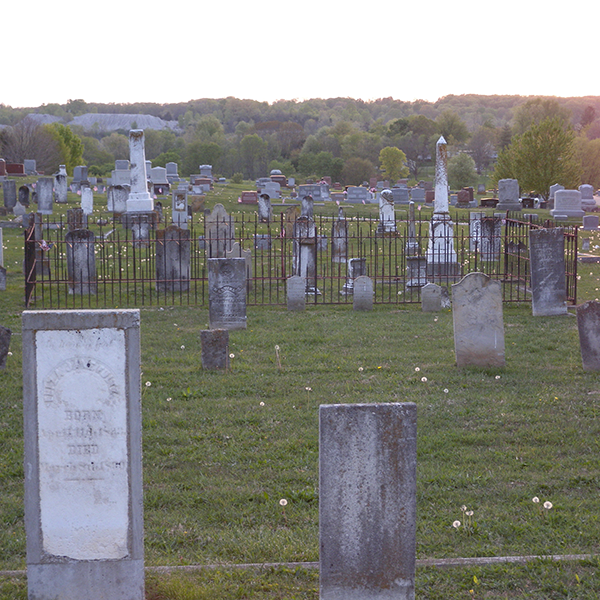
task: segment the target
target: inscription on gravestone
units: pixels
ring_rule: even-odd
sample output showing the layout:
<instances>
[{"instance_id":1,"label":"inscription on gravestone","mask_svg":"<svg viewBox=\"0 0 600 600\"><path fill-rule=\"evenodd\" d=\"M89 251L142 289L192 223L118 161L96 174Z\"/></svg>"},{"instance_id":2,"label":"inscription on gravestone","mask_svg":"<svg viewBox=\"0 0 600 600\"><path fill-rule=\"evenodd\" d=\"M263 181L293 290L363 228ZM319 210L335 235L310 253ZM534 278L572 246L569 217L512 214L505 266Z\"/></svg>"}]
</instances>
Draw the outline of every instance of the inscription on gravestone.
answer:
<instances>
[{"instance_id":1,"label":"inscription on gravestone","mask_svg":"<svg viewBox=\"0 0 600 600\"><path fill-rule=\"evenodd\" d=\"M224 259L208 259L209 312L209 323L211 329L246 329L246 260L242 258L226 258Z\"/></svg>"}]
</instances>

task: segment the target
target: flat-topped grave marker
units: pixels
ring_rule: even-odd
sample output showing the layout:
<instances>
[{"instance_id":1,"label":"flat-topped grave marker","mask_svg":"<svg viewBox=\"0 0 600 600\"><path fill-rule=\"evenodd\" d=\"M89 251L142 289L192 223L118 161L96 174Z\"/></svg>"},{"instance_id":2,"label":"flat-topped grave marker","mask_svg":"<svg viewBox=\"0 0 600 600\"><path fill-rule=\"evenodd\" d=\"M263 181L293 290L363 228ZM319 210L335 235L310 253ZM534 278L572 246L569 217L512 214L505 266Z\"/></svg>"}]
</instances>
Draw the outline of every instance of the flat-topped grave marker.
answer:
<instances>
[{"instance_id":1,"label":"flat-topped grave marker","mask_svg":"<svg viewBox=\"0 0 600 600\"><path fill-rule=\"evenodd\" d=\"M139 310L67 310L61 311L24 311L23 316L23 352L25 476L25 524L27 540L28 597L37 600L144 600L143 527Z\"/></svg>"},{"instance_id":2,"label":"flat-topped grave marker","mask_svg":"<svg viewBox=\"0 0 600 600\"><path fill-rule=\"evenodd\" d=\"M246 260L242 258L220 258L208 260L209 314L209 324L211 329L246 329Z\"/></svg>"}]
</instances>

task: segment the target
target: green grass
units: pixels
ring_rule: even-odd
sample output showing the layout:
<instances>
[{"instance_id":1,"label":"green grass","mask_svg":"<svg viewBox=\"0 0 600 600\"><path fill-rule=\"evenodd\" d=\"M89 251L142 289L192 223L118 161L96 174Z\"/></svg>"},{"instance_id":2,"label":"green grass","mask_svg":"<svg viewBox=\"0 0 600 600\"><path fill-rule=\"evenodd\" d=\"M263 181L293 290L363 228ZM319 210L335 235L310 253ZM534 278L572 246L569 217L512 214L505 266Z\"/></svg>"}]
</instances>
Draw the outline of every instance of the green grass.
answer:
<instances>
[{"instance_id":1,"label":"green grass","mask_svg":"<svg viewBox=\"0 0 600 600\"><path fill-rule=\"evenodd\" d=\"M354 313L350 306L310 306L304 313L289 313L282 307L249 307L247 330L230 333L231 371L222 374L201 370L200 331L208 326L207 308L163 307L141 310L142 336L145 547L147 566L312 561L318 561L318 405L325 403L386 402L416 401L418 409L417 557L426 558L598 553L600 536L600 375L582 371L575 317L532 318L530 305L504 306L507 366L503 369L457 369L454 364L452 317L450 311L424 315L418 306L378 306L370 313ZM22 395L20 316L23 306L22 276L11 267L8 291L0 293L1 323L14 331L7 368L0 375L0 570L24 569ZM417 598L598 598L598 561L559 563L540 561L528 564L417 570ZM207 598L318 599L318 571L285 568L238 571L222 568L211 571L148 575L147 598L154 600L182 600ZM596 298L600 284L600 268L596 265L580 265L579 302ZM21 263L22 232L4 229L5 264ZM0 578L0 599L26 598L25 579L5 577ZM452 528L453 520L465 521L461 505L475 511L469 527ZM532 502L534 495L554 505L547 511ZM277 364L274 346L280 346L282 369ZM278 501L286 497L285 514Z\"/></svg>"}]
</instances>

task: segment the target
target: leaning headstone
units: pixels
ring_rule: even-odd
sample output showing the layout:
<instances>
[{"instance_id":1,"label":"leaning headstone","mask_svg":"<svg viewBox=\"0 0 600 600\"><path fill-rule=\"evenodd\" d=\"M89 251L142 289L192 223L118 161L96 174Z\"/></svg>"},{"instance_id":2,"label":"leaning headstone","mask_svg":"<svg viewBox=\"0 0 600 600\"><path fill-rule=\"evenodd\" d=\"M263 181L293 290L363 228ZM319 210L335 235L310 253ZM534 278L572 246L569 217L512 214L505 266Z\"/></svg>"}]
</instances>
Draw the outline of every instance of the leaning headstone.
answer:
<instances>
[{"instance_id":1,"label":"leaning headstone","mask_svg":"<svg viewBox=\"0 0 600 600\"><path fill-rule=\"evenodd\" d=\"M550 316L567 314L565 265L564 250L564 233L562 228L529 230L529 245L531 280L532 306L533 316Z\"/></svg>"},{"instance_id":2,"label":"leaning headstone","mask_svg":"<svg viewBox=\"0 0 600 600\"><path fill-rule=\"evenodd\" d=\"M578 187L581 194L581 208L585 211L594 211L598 208L595 201L594 196L594 190L592 185L588 184L583 184Z\"/></svg>"},{"instance_id":3,"label":"leaning headstone","mask_svg":"<svg viewBox=\"0 0 600 600\"><path fill-rule=\"evenodd\" d=\"M200 332L201 340L201 356L202 368L208 370L227 370L229 366L229 331L226 329L212 329L210 330L203 330Z\"/></svg>"},{"instance_id":4,"label":"leaning headstone","mask_svg":"<svg viewBox=\"0 0 600 600\"><path fill-rule=\"evenodd\" d=\"M589 301L577 307L577 321L579 334L580 348L583 366L584 371L600 371L600 303L596 301Z\"/></svg>"},{"instance_id":5,"label":"leaning headstone","mask_svg":"<svg viewBox=\"0 0 600 600\"><path fill-rule=\"evenodd\" d=\"M320 599L325 600L414 600L416 545L416 455L417 412L415 403L373 403L369 404L321 405L319 412L319 524L320 546Z\"/></svg>"},{"instance_id":6,"label":"leaning headstone","mask_svg":"<svg viewBox=\"0 0 600 600\"><path fill-rule=\"evenodd\" d=\"M69 294L81 295L96 294L97 289L96 276L95 249L95 237L92 231L85 229L77 229L66 233L65 240L68 276L69 282Z\"/></svg>"},{"instance_id":7,"label":"leaning headstone","mask_svg":"<svg viewBox=\"0 0 600 600\"><path fill-rule=\"evenodd\" d=\"M242 258L208 258L209 315L209 325L211 329L246 329L246 261Z\"/></svg>"},{"instance_id":8,"label":"leaning headstone","mask_svg":"<svg viewBox=\"0 0 600 600\"><path fill-rule=\"evenodd\" d=\"M562 216L580 218L584 216L585 212L582 208L581 193L579 190L565 190L557 190L554 195L554 209L550 210L550 215L556 218Z\"/></svg>"},{"instance_id":9,"label":"leaning headstone","mask_svg":"<svg viewBox=\"0 0 600 600\"><path fill-rule=\"evenodd\" d=\"M423 312L437 312L450 307L450 301L447 288L433 283L428 283L421 288L421 304Z\"/></svg>"},{"instance_id":10,"label":"leaning headstone","mask_svg":"<svg viewBox=\"0 0 600 600\"><path fill-rule=\"evenodd\" d=\"M297 276L288 277L286 284L287 296L287 311L300 311L305 310L306 300L306 283L303 277Z\"/></svg>"},{"instance_id":11,"label":"leaning headstone","mask_svg":"<svg viewBox=\"0 0 600 600\"><path fill-rule=\"evenodd\" d=\"M354 279L353 299L353 310L373 310L373 283L370 277L364 276L360 276Z\"/></svg>"},{"instance_id":12,"label":"leaning headstone","mask_svg":"<svg viewBox=\"0 0 600 600\"><path fill-rule=\"evenodd\" d=\"M54 198L56 203L61 204L67 203L68 185L67 173L65 165L59 165L59 171L54 176Z\"/></svg>"},{"instance_id":13,"label":"leaning headstone","mask_svg":"<svg viewBox=\"0 0 600 600\"><path fill-rule=\"evenodd\" d=\"M86 216L90 216L93 212L93 192L91 188L86 186L81 188L81 208Z\"/></svg>"},{"instance_id":14,"label":"leaning headstone","mask_svg":"<svg viewBox=\"0 0 600 600\"><path fill-rule=\"evenodd\" d=\"M52 211L54 196L54 192L53 188L54 184L54 180L48 177L38 178L36 187L38 202L38 207L37 211L41 214L48 215L52 214L53 210Z\"/></svg>"},{"instance_id":15,"label":"leaning headstone","mask_svg":"<svg viewBox=\"0 0 600 600\"><path fill-rule=\"evenodd\" d=\"M519 201L519 184L517 179L502 179L498 181L498 203L496 207L498 211L521 211L521 205Z\"/></svg>"},{"instance_id":16,"label":"leaning headstone","mask_svg":"<svg viewBox=\"0 0 600 600\"><path fill-rule=\"evenodd\" d=\"M189 230L172 225L164 229L156 229L156 292L181 292L189 290L190 282L190 262L191 250Z\"/></svg>"},{"instance_id":17,"label":"leaning headstone","mask_svg":"<svg viewBox=\"0 0 600 600\"><path fill-rule=\"evenodd\" d=\"M27 474L25 478L25 527L27 539L27 580L29 597L38 600L105 600L144 600L143 517L141 439L140 346L139 310L49 310L23 312L24 451Z\"/></svg>"},{"instance_id":18,"label":"leaning headstone","mask_svg":"<svg viewBox=\"0 0 600 600\"><path fill-rule=\"evenodd\" d=\"M4 206L9 210L13 209L17 202L16 184L15 180L11 179L6 179L2 182L3 188Z\"/></svg>"},{"instance_id":19,"label":"leaning headstone","mask_svg":"<svg viewBox=\"0 0 600 600\"><path fill-rule=\"evenodd\" d=\"M293 262L292 260L293 274L305 279L307 293L321 295L316 283L317 275L316 265L317 263L317 240L315 224L312 218L305 216L300 216L296 221L294 226L293 253Z\"/></svg>"},{"instance_id":20,"label":"leaning headstone","mask_svg":"<svg viewBox=\"0 0 600 600\"><path fill-rule=\"evenodd\" d=\"M0 369L5 369L6 365L6 361L8 354L10 348L11 330L5 327L0 326Z\"/></svg>"},{"instance_id":21,"label":"leaning headstone","mask_svg":"<svg viewBox=\"0 0 600 600\"><path fill-rule=\"evenodd\" d=\"M452 309L454 328L454 336L456 363L458 367L472 366L485 367L505 367L505 355L504 332L502 309L502 284L482 273L473 272L468 274L458 283L452 285Z\"/></svg>"}]
</instances>

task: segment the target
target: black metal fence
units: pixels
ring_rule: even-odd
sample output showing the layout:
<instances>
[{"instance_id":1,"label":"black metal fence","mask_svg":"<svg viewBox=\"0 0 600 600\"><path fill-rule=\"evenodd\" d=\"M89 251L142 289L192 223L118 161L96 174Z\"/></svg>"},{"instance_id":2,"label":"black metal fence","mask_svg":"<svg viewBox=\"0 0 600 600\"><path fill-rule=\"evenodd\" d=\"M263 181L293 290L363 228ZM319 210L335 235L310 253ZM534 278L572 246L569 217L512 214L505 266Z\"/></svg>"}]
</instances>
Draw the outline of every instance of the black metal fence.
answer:
<instances>
[{"instance_id":1,"label":"black metal fence","mask_svg":"<svg viewBox=\"0 0 600 600\"><path fill-rule=\"evenodd\" d=\"M264 224L254 215L234 215L214 229L209 227L204 216L185 230L149 222L147 236L134 227L116 221L100 226L66 232L68 224L38 215L33 216L25 233L25 299L27 307L46 308L103 308L172 305L208 305L207 259L224 256L247 256L247 304L252 305L282 305L286 303L286 280L295 273L299 244L312 244L315 268L310 274L314 291L306 300L316 304L352 304L349 282L348 259L361 258L361 267L374 281L374 303L400 304L420 302L420 288L428 281L448 285L470 272L483 272L502 283L504 302L530 302L529 230L543 226L507 217L503 219L486 218L478 223L461 221L459 212L453 218L453 255L440 261L455 261L455 270L433 273L427 263L431 258L430 221L416 220L412 228L407 221L397 221L393 231L383 231L379 221L371 216L346 218L341 226L339 219L317 216L311 238L302 238L284 213ZM565 227L564 232L568 303L576 304L577 258L577 227Z\"/></svg>"}]
</instances>

